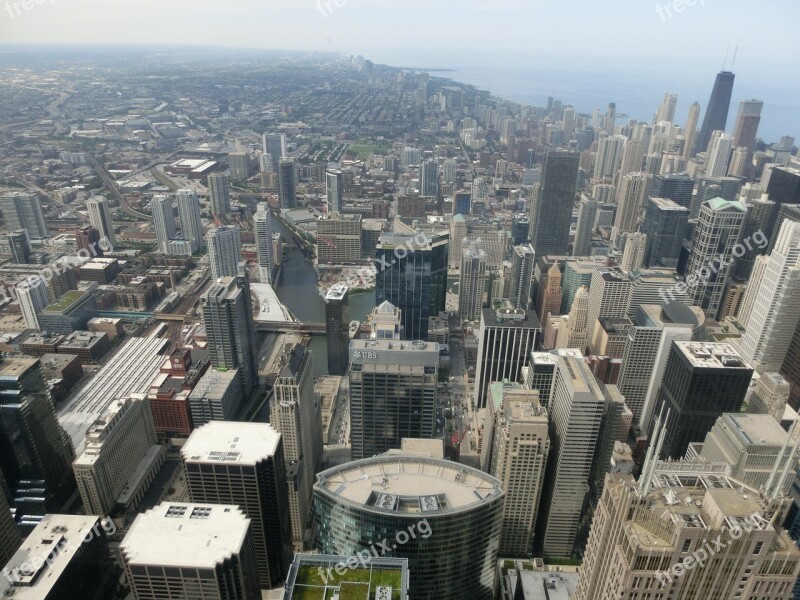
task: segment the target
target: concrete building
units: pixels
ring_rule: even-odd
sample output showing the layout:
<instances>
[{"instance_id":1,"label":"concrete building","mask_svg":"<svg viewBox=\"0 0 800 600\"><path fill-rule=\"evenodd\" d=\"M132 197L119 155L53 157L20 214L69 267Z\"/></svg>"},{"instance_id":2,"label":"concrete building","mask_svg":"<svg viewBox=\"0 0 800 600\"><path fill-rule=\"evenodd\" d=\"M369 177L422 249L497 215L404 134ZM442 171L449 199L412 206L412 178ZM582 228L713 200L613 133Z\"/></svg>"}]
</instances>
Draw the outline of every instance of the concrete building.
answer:
<instances>
[{"instance_id":1,"label":"concrete building","mask_svg":"<svg viewBox=\"0 0 800 600\"><path fill-rule=\"evenodd\" d=\"M643 265L646 251L647 235L640 233L632 233L626 237L625 247L620 264L620 268L623 272L628 273L640 270Z\"/></svg>"},{"instance_id":2,"label":"concrete building","mask_svg":"<svg viewBox=\"0 0 800 600\"><path fill-rule=\"evenodd\" d=\"M170 254L169 249L169 243L176 237L176 230L172 199L164 195L155 195L151 202L151 209L158 248L161 253Z\"/></svg>"},{"instance_id":3,"label":"concrete building","mask_svg":"<svg viewBox=\"0 0 800 600\"><path fill-rule=\"evenodd\" d=\"M230 193L230 179L229 175L221 173L213 173L208 176L207 182L212 215L225 215L231 212Z\"/></svg>"},{"instance_id":4,"label":"concrete building","mask_svg":"<svg viewBox=\"0 0 800 600\"><path fill-rule=\"evenodd\" d=\"M189 394L188 400L192 423L196 427L217 420L232 421L238 418L243 405L242 379L238 369L231 369L209 368Z\"/></svg>"},{"instance_id":5,"label":"concrete building","mask_svg":"<svg viewBox=\"0 0 800 600\"><path fill-rule=\"evenodd\" d=\"M83 451L73 463L73 469L85 511L90 514L110 515L118 505L125 510L134 510L163 463L166 449L158 444L149 403L145 395L134 395L128 398L112 401L101 418L94 422L87 432Z\"/></svg>"},{"instance_id":6,"label":"concrete building","mask_svg":"<svg viewBox=\"0 0 800 600\"><path fill-rule=\"evenodd\" d=\"M76 330L85 330L89 320L95 316L97 309L93 292L76 290L67 292L56 301L40 311L38 318L40 329L51 332L67 334Z\"/></svg>"},{"instance_id":7,"label":"concrete building","mask_svg":"<svg viewBox=\"0 0 800 600\"><path fill-rule=\"evenodd\" d=\"M528 244L513 247L511 258L512 262L510 289L509 294L509 298L512 308L526 310L529 308L532 279L535 257L533 247L529 244Z\"/></svg>"},{"instance_id":8,"label":"concrete building","mask_svg":"<svg viewBox=\"0 0 800 600\"><path fill-rule=\"evenodd\" d=\"M752 388L747 398L747 412L753 414L762 414L771 415L778 423L783 419L790 394L791 384L778 373L767 372L760 374L754 374Z\"/></svg>"},{"instance_id":9,"label":"concrete building","mask_svg":"<svg viewBox=\"0 0 800 600\"><path fill-rule=\"evenodd\" d=\"M478 321L483 308L487 277L486 268L486 253L481 247L480 240L469 242L463 250L459 280L459 316L463 322Z\"/></svg>"},{"instance_id":10,"label":"concrete building","mask_svg":"<svg viewBox=\"0 0 800 600\"><path fill-rule=\"evenodd\" d=\"M86 204L89 218L91 224L98 232L101 239L105 237L112 248L116 243L113 222L107 199L101 196L96 196L89 199Z\"/></svg>"},{"instance_id":11,"label":"concrete building","mask_svg":"<svg viewBox=\"0 0 800 600\"><path fill-rule=\"evenodd\" d=\"M253 167L251 157L249 151L245 150L238 150L229 153L228 157L229 161L229 165L230 179L238 182L246 180L249 178L253 171Z\"/></svg>"},{"instance_id":12,"label":"concrete building","mask_svg":"<svg viewBox=\"0 0 800 600\"><path fill-rule=\"evenodd\" d=\"M433 438L435 429L436 401L438 379L439 347L438 343L419 341L412 342L389 340L353 340L350 344L350 409L352 452L353 459L360 459L376 455L391 449L399 449L402 438Z\"/></svg>"},{"instance_id":13,"label":"concrete building","mask_svg":"<svg viewBox=\"0 0 800 600\"><path fill-rule=\"evenodd\" d=\"M317 219L317 255L319 264L333 265L350 264L360 261L362 256L361 247L362 225L362 215L341 214L337 212Z\"/></svg>"},{"instance_id":14,"label":"concrete building","mask_svg":"<svg viewBox=\"0 0 800 600\"><path fill-rule=\"evenodd\" d=\"M499 552L501 556L529 556L532 550L534 526L536 522L550 446L548 432L548 413L539 403L538 392L524 389L521 385L507 382L495 382L490 385L487 415L482 443L482 460L485 452L488 458L486 471L499 479L506 493L501 540Z\"/></svg>"},{"instance_id":15,"label":"concrete building","mask_svg":"<svg viewBox=\"0 0 800 600\"><path fill-rule=\"evenodd\" d=\"M289 521L288 494L282 436L270 424L214 421L196 429L184 445L181 452L186 471L190 498L193 502L217 504L238 503L252 523L252 532L259 577L263 588L272 588L284 579L288 570L291 553L291 531Z\"/></svg>"},{"instance_id":16,"label":"concrete building","mask_svg":"<svg viewBox=\"0 0 800 600\"><path fill-rule=\"evenodd\" d=\"M418 598L491 600L494 596L494 573L501 533L503 506L505 495L499 480L478 470L445 460L409 454L392 452L350 463L319 473L314 490L320 553L351 556L367 550L377 531L391 532L388 541L397 545L392 551L392 557L408 560L410 575L409 598Z\"/></svg>"},{"instance_id":17,"label":"concrete building","mask_svg":"<svg viewBox=\"0 0 800 600\"><path fill-rule=\"evenodd\" d=\"M589 288L589 307L587 315L587 326L590 332L594 331L599 318L621 318L627 316L629 306L632 282L621 270L614 268L598 268L594 270Z\"/></svg>"},{"instance_id":18,"label":"concrete building","mask_svg":"<svg viewBox=\"0 0 800 600\"><path fill-rule=\"evenodd\" d=\"M612 231L612 241L617 251L623 251L625 244L626 234L636 232L649 185L649 175L640 171L626 175L622 178L618 194L618 203L616 215Z\"/></svg>"},{"instance_id":19,"label":"concrete building","mask_svg":"<svg viewBox=\"0 0 800 600\"><path fill-rule=\"evenodd\" d=\"M296 554L288 575L282 600L303 600L318 593L332 593L334 597L342 598L351 593L362 594L367 599L408 600L409 577L408 560L390 557L371 558L363 564L359 561L353 568L348 565L349 556Z\"/></svg>"},{"instance_id":20,"label":"concrete building","mask_svg":"<svg viewBox=\"0 0 800 600\"><path fill-rule=\"evenodd\" d=\"M215 280L225 277L235 277L238 272L238 265L241 260L241 247L242 249L240 230L238 226L224 226L210 229L206 238L211 269L211 278Z\"/></svg>"},{"instance_id":21,"label":"concrete building","mask_svg":"<svg viewBox=\"0 0 800 600\"><path fill-rule=\"evenodd\" d=\"M281 434L283 445L288 492L288 504L292 543L296 552L308 549L310 538L313 487L317 473L321 465L323 449L321 405L314 390L313 361L307 339L300 343L288 348L281 359L283 366L277 377L270 400L270 424Z\"/></svg>"},{"instance_id":22,"label":"concrete building","mask_svg":"<svg viewBox=\"0 0 800 600\"><path fill-rule=\"evenodd\" d=\"M0 565L6 565L22 543L21 537L4 492L0 494ZM4 483L4 478L0 473L0 483Z\"/></svg>"},{"instance_id":23,"label":"concrete building","mask_svg":"<svg viewBox=\"0 0 800 600\"><path fill-rule=\"evenodd\" d=\"M0 195L0 207L6 227L10 231L24 229L28 231L29 238L38 240L47 238L49 234L44 219L39 198L34 194L19 192L13 192Z\"/></svg>"},{"instance_id":24,"label":"concrete building","mask_svg":"<svg viewBox=\"0 0 800 600\"><path fill-rule=\"evenodd\" d=\"M276 263L273 243L272 222L271 224L272 214L269 204L262 202L258 204L256 212L253 217L255 228L255 234L257 250L257 258L261 276L261 283L272 283L273 272Z\"/></svg>"},{"instance_id":25,"label":"concrete building","mask_svg":"<svg viewBox=\"0 0 800 600\"><path fill-rule=\"evenodd\" d=\"M585 256L589 254L589 249L597 218L597 214L600 204L597 200L582 193L579 206L578 219L573 246L572 256Z\"/></svg>"},{"instance_id":26,"label":"concrete building","mask_svg":"<svg viewBox=\"0 0 800 600\"><path fill-rule=\"evenodd\" d=\"M26 328L38 330L40 327L38 314L47 307L50 303L47 287L42 281L36 280L36 285L31 285L26 281L18 283L16 287L17 297Z\"/></svg>"},{"instance_id":27,"label":"concrete building","mask_svg":"<svg viewBox=\"0 0 800 600\"><path fill-rule=\"evenodd\" d=\"M372 311L368 318L370 326L370 339L377 340L385 339L390 340L397 340L401 339L401 319L400 310L387 301L384 301Z\"/></svg>"},{"instance_id":28,"label":"concrete building","mask_svg":"<svg viewBox=\"0 0 800 600\"><path fill-rule=\"evenodd\" d=\"M10 251L11 257L13 262L19 264L26 264L30 262L32 250L27 230L23 229L18 229L8 233L6 238ZM78 244L82 249L79 238Z\"/></svg>"},{"instance_id":29,"label":"concrete building","mask_svg":"<svg viewBox=\"0 0 800 600\"><path fill-rule=\"evenodd\" d=\"M326 184L327 208L328 214L337 213L341 213L343 206L343 192L344 184L342 172L334 169L328 169L325 174Z\"/></svg>"},{"instance_id":30,"label":"concrete building","mask_svg":"<svg viewBox=\"0 0 800 600\"><path fill-rule=\"evenodd\" d=\"M196 252L205 246L203 230L200 212L200 206L198 197L193 189L179 189L177 192L177 204L182 233L183 240L190 242L192 249L192 253Z\"/></svg>"},{"instance_id":31,"label":"concrete building","mask_svg":"<svg viewBox=\"0 0 800 600\"><path fill-rule=\"evenodd\" d=\"M261 594L254 540L254 527L238 505L217 504L163 503L137 517L120 545L120 552L126 568L128 581L137 600L162 600L167 593L173 600L195 600L199 598L212 598L222 600L261 600Z\"/></svg>"}]
</instances>

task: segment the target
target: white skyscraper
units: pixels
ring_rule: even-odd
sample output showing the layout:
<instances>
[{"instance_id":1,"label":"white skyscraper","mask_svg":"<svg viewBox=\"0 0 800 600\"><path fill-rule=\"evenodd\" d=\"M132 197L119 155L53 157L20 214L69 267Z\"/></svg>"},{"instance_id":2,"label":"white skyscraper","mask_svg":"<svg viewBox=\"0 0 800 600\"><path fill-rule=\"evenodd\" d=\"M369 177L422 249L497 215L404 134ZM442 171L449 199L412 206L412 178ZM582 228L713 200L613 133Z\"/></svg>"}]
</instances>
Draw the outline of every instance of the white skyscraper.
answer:
<instances>
[{"instance_id":1,"label":"white skyscraper","mask_svg":"<svg viewBox=\"0 0 800 600\"><path fill-rule=\"evenodd\" d=\"M650 176L642 171L623 176L618 189L617 202L617 210L612 232L612 241L617 249L622 249L624 234L636 232L648 189Z\"/></svg>"},{"instance_id":2,"label":"white skyscraper","mask_svg":"<svg viewBox=\"0 0 800 600\"><path fill-rule=\"evenodd\" d=\"M37 281L37 285L29 285L27 281L20 282L16 287L16 291L26 328L39 330L38 313L51 303L48 294L47 286L44 281Z\"/></svg>"},{"instance_id":3,"label":"white skyscraper","mask_svg":"<svg viewBox=\"0 0 800 600\"><path fill-rule=\"evenodd\" d=\"M44 219L39 198L34 194L19 192L14 192L0 195L0 206L7 229L11 231L22 229L26 229L30 239L42 239L48 237L48 231Z\"/></svg>"},{"instance_id":4,"label":"white skyscraper","mask_svg":"<svg viewBox=\"0 0 800 600\"><path fill-rule=\"evenodd\" d=\"M613 179L620 166L623 152L627 139L624 135L616 135L600 139L595 157L594 170L594 179Z\"/></svg>"},{"instance_id":5,"label":"white skyscraper","mask_svg":"<svg viewBox=\"0 0 800 600\"><path fill-rule=\"evenodd\" d=\"M698 102L694 102L690 107L686 124L684 128L683 135L685 141L684 146L683 157L688 160L693 154L695 140L697 133L697 125L701 108Z\"/></svg>"},{"instance_id":6,"label":"white skyscraper","mask_svg":"<svg viewBox=\"0 0 800 600\"><path fill-rule=\"evenodd\" d=\"M420 169L420 196L427 197L436 197L438 194L438 161L434 159L429 159L422 162Z\"/></svg>"},{"instance_id":7,"label":"white skyscraper","mask_svg":"<svg viewBox=\"0 0 800 600\"><path fill-rule=\"evenodd\" d=\"M747 287L738 312L737 318L740 324L747 327L755 302L758 297L763 279L769 259L769 255L758 255L755 259L750 277L747 283Z\"/></svg>"},{"instance_id":8,"label":"white skyscraper","mask_svg":"<svg viewBox=\"0 0 800 600\"><path fill-rule=\"evenodd\" d=\"M342 172L338 170L330 169L326 171L326 184L327 204L328 214L341 212L343 203L343 179Z\"/></svg>"},{"instance_id":9,"label":"white skyscraper","mask_svg":"<svg viewBox=\"0 0 800 600\"><path fill-rule=\"evenodd\" d=\"M169 241L175 238L176 232L173 208L172 199L164 195L157 195L152 198L151 207L158 247L161 253L168 254L168 249Z\"/></svg>"},{"instance_id":10,"label":"white skyscraper","mask_svg":"<svg viewBox=\"0 0 800 600\"><path fill-rule=\"evenodd\" d=\"M215 280L222 277L236 277L238 272L238 264L241 260L241 240L239 228L235 226L224 226L212 229L208 233L206 239L208 246L211 269L211 277Z\"/></svg>"},{"instance_id":11,"label":"white skyscraper","mask_svg":"<svg viewBox=\"0 0 800 600\"><path fill-rule=\"evenodd\" d=\"M628 272L639 270L642 266L646 249L647 235L640 233L634 233L627 236L624 253L620 265L621 271Z\"/></svg>"},{"instance_id":12,"label":"white skyscraper","mask_svg":"<svg viewBox=\"0 0 800 600\"><path fill-rule=\"evenodd\" d=\"M272 272L274 267L274 263L271 218L271 209L267 203L262 202L258 204L254 218L258 265L259 265L262 283L272 283Z\"/></svg>"},{"instance_id":13,"label":"white skyscraper","mask_svg":"<svg viewBox=\"0 0 800 600\"><path fill-rule=\"evenodd\" d=\"M486 253L481 247L481 240L479 239L474 242L466 244L463 250L460 274L459 303L459 315L462 321L479 321L482 309L484 293L486 286Z\"/></svg>"},{"instance_id":14,"label":"white skyscraper","mask_svg":"<svg viewBox=\"0 0 800 600\"><path fill-rule=\"evenodd\" d=\"M707 153L705 167L706 176L714 178L727 176L727 174L733 148L733 137L723 132L714 132L711 139Z\"/></svg>"},{"instance_id":15,"label":"white skyscraper","mask_svg":"<svg viewBox=\"0 0 800 600\"><path fill-rule=\"evenodd\" d=\"M103 197L93 197L88 200L86 204L91 225L98 231L101 237L106 237L113 247L115 243L113 224L107 199Z\"/></svg>"},{"instance_id":16,"label":"white skyscraper","mask_svg":"<svg viewBox=\"0 0 800 600\"><path fill-rule=\"evenodd\" d=\"M667 92L656 115L655 124L664 121L673 122L677 104L678 96L677 94Z\"/></svg>"},{"instance_id":17,"label":"white skyscraper","mask_svg":"<svg viewBox=\"0 0 800 600\"><path fill-rule=\"evenodd\" d=\"M585 286L580 286L575 293L570 310L569 315L565 317L561 317L563 325L559 329L556 342L555 347L560 349L577 348L583 351L588 345L591 332L588 325L589 293Z\"/></svg>"},{"instance_id":18,"label":"white skyscraper","mask_svg":"<svg viewBox=\"0 0 800 600\"><path fill-rule=\"evenodd\" d=\"M743 357L759 372L778 371L783 363L800 316L800 223L786 220L781 228L778 239L768 260L746 328L746 333L741 339L740 350Z\"/></svg>"},{"instance_id":19,"label":"white skyscraper","mask_svg":"<svg viewBox=\"0 0 800 600\"><path fill-rule=\"evenodd\" d=\"M180 189L177 193L177 203L182 232L184 241L191 242L192 252L196 252L205 245L204 241L199 200L193 189Z\"/></svg>"}]
</instances>

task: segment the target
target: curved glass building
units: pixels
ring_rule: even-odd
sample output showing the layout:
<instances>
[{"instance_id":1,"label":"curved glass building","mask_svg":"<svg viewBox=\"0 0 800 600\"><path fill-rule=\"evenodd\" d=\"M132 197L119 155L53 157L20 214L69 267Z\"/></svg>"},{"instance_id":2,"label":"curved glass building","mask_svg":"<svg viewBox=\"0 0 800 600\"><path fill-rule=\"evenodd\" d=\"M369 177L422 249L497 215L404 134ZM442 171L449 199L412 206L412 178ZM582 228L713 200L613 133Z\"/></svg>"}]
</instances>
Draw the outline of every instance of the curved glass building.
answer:
<instances>
[{"instance_id":1,"label":"curved glass building","mask_svg":"<svg viewBox=\"0 0 800 600\"><path fill-rule=\"evenodd\" d=\"M320 553L350 556L352 561L366 565L374 558L393 557L408 559L410 578L409 596L417 600L492 599L505 495L499 480L478 470L445 460L394 451L336 467L318 474L314 492L314 500Z\"/></svg>"}]
</instances>

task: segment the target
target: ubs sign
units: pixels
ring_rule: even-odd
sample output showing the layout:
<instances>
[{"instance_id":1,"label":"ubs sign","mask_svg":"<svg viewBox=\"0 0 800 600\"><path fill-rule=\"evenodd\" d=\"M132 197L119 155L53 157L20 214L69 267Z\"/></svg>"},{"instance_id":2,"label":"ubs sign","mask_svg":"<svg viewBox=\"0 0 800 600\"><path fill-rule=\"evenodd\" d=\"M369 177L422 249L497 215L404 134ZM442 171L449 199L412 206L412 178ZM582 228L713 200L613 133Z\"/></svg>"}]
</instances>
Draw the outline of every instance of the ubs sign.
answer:
<instances>
[{"instance_id":1,"label":"ubs sign","mask_svg":"<svg viewBox=\"0 0 800 600\"><path fill-rule=\"evenodd\" d=\"M377 359L377 352L371 351L364 351L354 350L352 358L357 360L360 359Z\"/></svg>"}]
</instances>

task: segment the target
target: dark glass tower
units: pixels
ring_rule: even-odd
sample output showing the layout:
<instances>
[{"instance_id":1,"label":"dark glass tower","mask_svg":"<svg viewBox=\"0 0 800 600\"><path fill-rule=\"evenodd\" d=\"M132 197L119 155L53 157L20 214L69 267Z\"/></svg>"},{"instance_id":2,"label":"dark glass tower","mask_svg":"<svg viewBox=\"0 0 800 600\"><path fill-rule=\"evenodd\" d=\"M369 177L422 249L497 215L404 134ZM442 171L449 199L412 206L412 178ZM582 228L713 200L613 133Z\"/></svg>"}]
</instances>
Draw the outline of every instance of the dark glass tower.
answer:
<instances>
[{"instance_id":1,"label":"dark glass tower","mask_svg":"<svg viewBox=\"0 0 800 600\"><path fill-rule=\"evenodd\" d=\"M414 236L399 234L382 234L376 252L376 306L387 300L401 311L403 338L409 340L427 340L429 319L445 310L449 234L428 234L420 232Z\"/></svg>"},{"instance_id":2,"label":"dark glass tower","mask_svg":"<svg viewBox=\"0 0 800 600\"><path fill-rule=\"evenodd\" d=\"M561 150L550 150L545 157L540 187L532 205L531 220L532 243L537 256L552 255L566 255L569 243L570 226L575 202L576 183L580 156L577 152Z\"/></svg>"},{"instance_id":3,"label":"dark glass tower","mask_svg":"<svg viewBox=\"0 0 800 600\"><path fill-rule=\"evenodd\" d=\"M348 287L342 284L336 284L328 292L325 297L326 332L328 361L328 374L333 375L345 375L348 366L349 344L349 300Z\"/></svg>"},{"instance_id":4,"label":"dark glass tower","mask_svg":"<svg viewBox=\"0 0 800 600\"><path fill-rule=\"evenodd\" d=\"M664 175L656 175L653 179L650 196L654 198L663 198L672 200L679 205L687 208L691 208L693 190L695 182L692 178L685 174L668 174Z\"/></svg>"},{"instance_id":5,"label":"dark glass tower","mask_svg":"<svg viewBox=\"0 0 800 600\"><path fill-rule=\"evenodd\" d=\"M774 167L770 176L767 190L770 200L779 204L800 204L800 170L788 167Z\"/></svg>"},{"instance_id":6,"label":"dark glass tower","mask_svg":"<svg viewBox=\"0 0 800 600\"><path fill-rule=\"evenodd\" d=\"M696 142L695 153L706 151L713 131L725 131L735 77L734 72L722 71L717 75L704 118L701 129Z\"/></svg>"},{"instance_id":7,"label":"dark glass tower","mask_svg":"<svg viewBox=\"0 0 800 600\"><path fill-rule=\"evenodd\" d=\"M278 183L280 204L281 208L292 208L296 206L296 183L295 162L291 159L280 159L278 167Z\"/></svg>"},{"instance_id":8,"label":"dark glass tower","mask_svg":"<svg viewBox=\"0 0 800 600\"><path fill-rule=\"evenodd\" d=\"M661 267L676 268L683 242L687 235L689 215L689 209L672 200L659 197L650 197L645 204L645 216L639 232L647 235L647 239L644 263L647 268L656 268Z\"/></svg>"}]
</instances>

